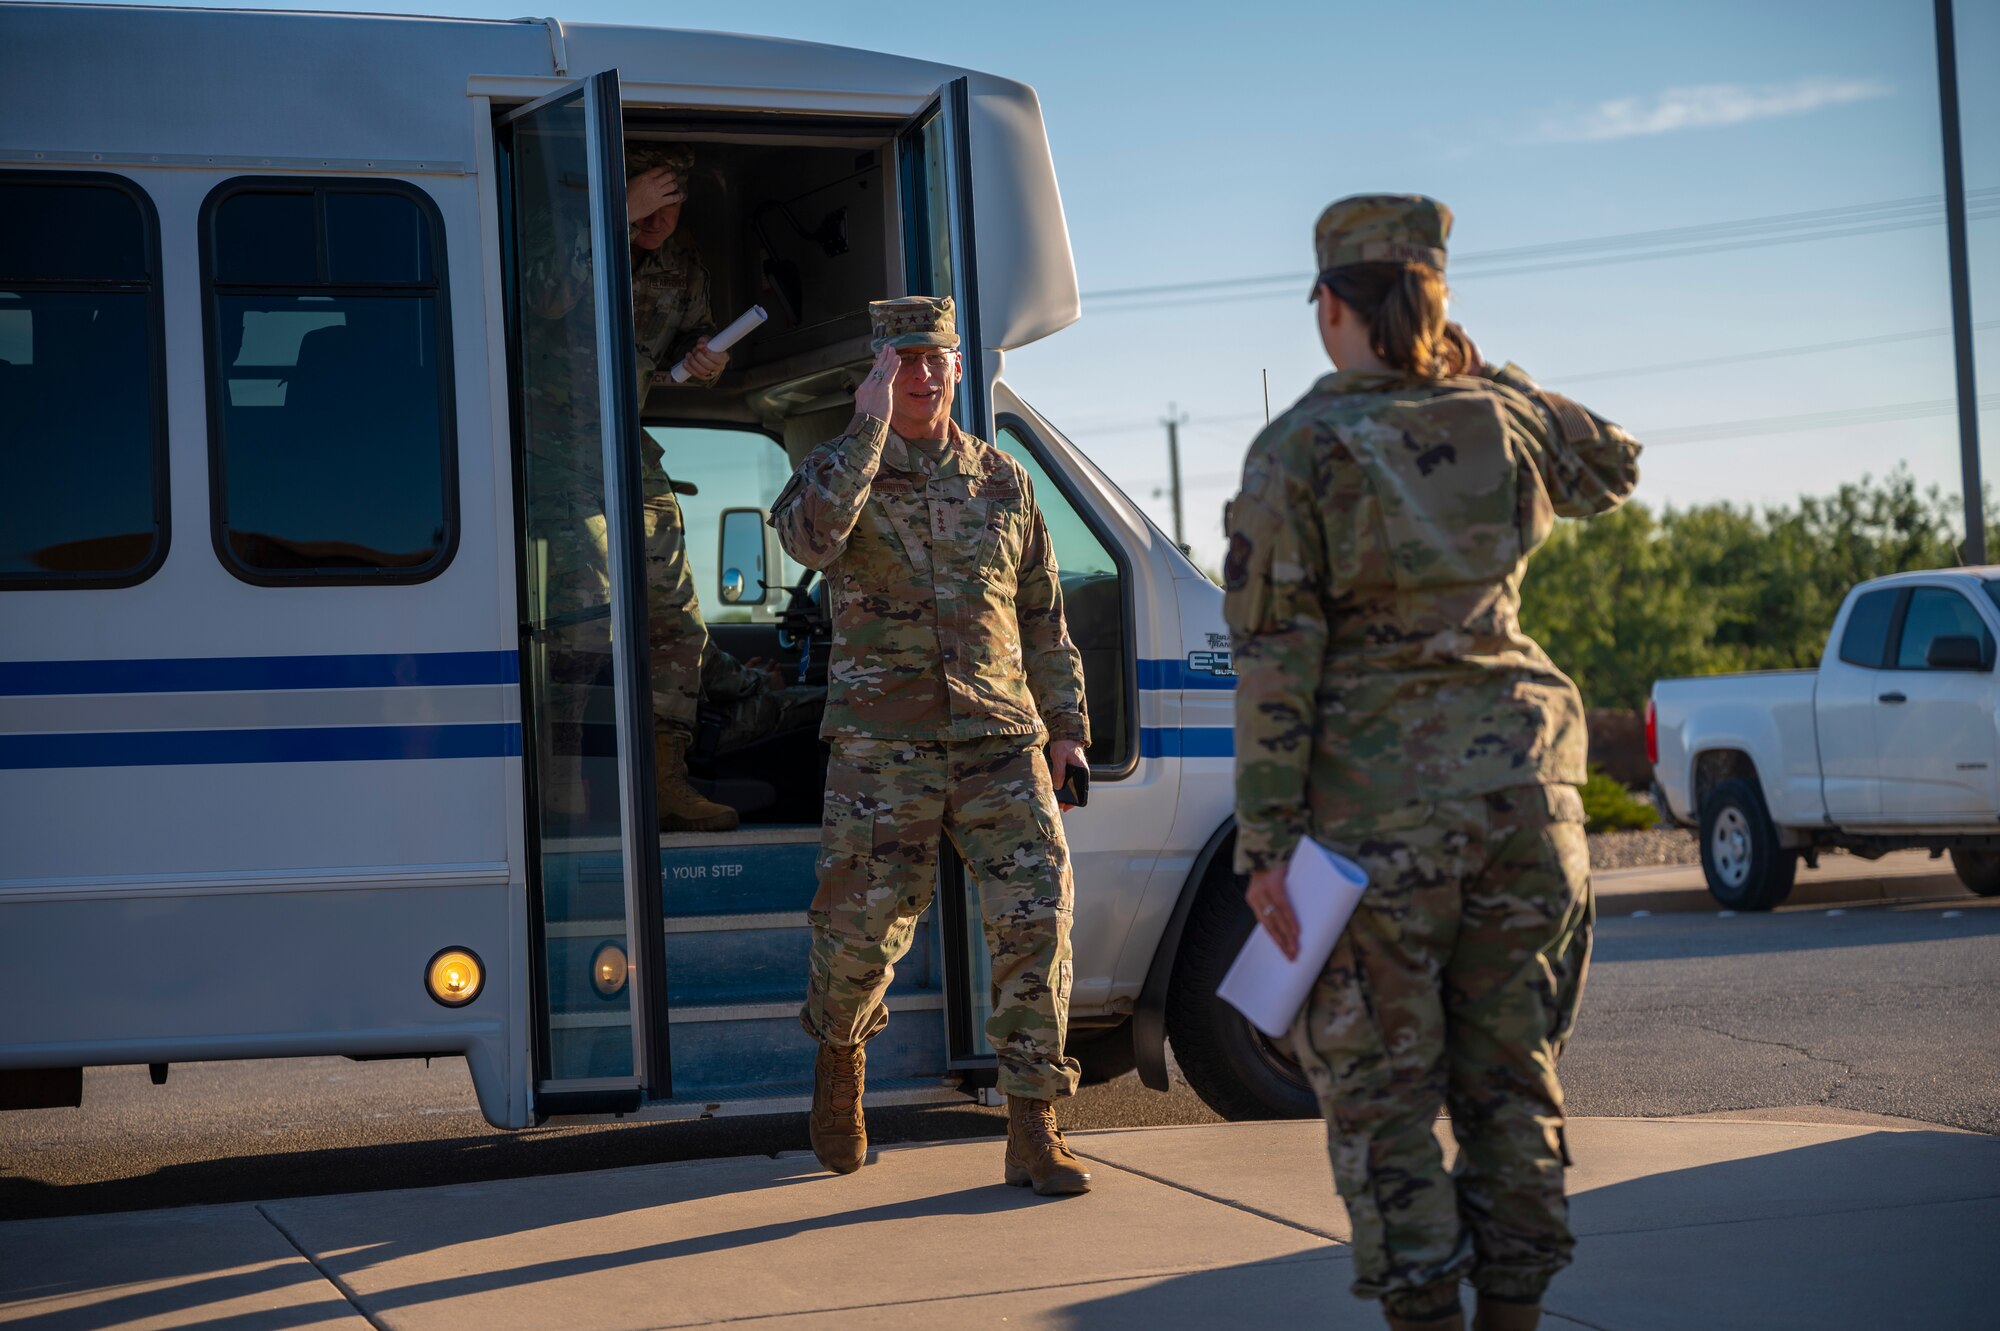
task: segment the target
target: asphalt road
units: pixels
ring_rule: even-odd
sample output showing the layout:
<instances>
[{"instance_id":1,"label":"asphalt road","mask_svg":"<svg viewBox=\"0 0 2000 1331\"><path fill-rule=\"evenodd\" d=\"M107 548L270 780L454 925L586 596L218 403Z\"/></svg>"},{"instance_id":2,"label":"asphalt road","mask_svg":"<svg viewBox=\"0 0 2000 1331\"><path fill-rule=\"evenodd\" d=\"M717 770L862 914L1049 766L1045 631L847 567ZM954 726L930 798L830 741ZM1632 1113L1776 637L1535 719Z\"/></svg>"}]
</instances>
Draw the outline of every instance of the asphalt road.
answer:
<instances>
[{"instance_id":1,"label":"asphalt road","mask_svg":"<svg viewBox=\"0 0 2000 1331\"><path fill-rule=\"evenodd\" d=\"M1780 1117L1834 1117L1857 1110L2000 1134L2000 902L1965 902L1727 917L1695 913L1603 922L1580 1030L1561 1067L1575 1115L1658 1116L1752 1111ZM166 1086L154 1088L142 1066L87 1071L83 1109L0 1113L0 1218L154 1208L580 1171L687 1158L806 1149L802 1116L494 1131L479 1117L462 1061L358 1063L319 1059L176 1065ZM1129 1078L1087 1089L1062 1111L1067 1127L1088 1128L1214 1121L1214 1116L1183 1085L1162 1097ZM872 1111L871 1136L880 1142L1004 1135L1004 1113L968 1104Z\"/></svg>"}]
</instances>

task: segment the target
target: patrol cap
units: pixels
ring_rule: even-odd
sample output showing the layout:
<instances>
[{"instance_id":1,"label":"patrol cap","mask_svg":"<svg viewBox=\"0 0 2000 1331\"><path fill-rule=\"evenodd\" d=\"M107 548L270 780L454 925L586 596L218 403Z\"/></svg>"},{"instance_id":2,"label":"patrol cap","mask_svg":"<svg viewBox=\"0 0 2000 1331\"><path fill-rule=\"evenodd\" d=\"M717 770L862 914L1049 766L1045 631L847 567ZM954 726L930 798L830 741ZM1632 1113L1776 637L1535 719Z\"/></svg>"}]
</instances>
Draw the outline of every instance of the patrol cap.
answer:
<instances>
[{"instance_id":1,"label":"patrol cap","mask_svg":"<svg viewBox=\"0 0 2000 1331\"><path fill-rule=\"evenodd\" d=\"M961 343L955 327L955 310L951 297L910 296L890 300L871 302L869 306L872 336L871 349L879 352L885 345L899 349L925 347L956 349Z\"/></svg>"},{"instance_id":2,"label":"patrol cap","mask_svg":"<svg viewBox=\"0 0 2000 1331\"><path fill-rule=\"evenodd\" d=\"M626 173L627 179L657 168L666 167L684 177L690 172L694 163L694 152L687 144L676 142L642 141L628 146L626 153Z\"/></svg>"},{"instance_id":3,"label":"patrol cap","mask_svg":"<svg viewBox=\"0 0 2000 1331\"><path fill-rule=\"evenodd\" d=\"M1318 276L1351 264L1378 262L1413 263L1443 272L1446 265L1446 243L1453 216L1444 204L1422 195L1352 195L1330 204L1320 215L1314 227L1314 245ZM1313 291L1321 284L1316 275Z\"/></svg>"}]
</instances>

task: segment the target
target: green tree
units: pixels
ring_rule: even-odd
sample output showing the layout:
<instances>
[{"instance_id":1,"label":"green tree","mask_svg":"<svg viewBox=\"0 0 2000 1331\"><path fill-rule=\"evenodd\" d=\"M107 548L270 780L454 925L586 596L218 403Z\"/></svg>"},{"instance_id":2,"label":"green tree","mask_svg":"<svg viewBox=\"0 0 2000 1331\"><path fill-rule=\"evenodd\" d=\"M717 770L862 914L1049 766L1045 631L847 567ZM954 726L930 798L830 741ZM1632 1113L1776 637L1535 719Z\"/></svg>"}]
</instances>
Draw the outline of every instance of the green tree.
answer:
<instances>
[{"instance_id":1,"label":"green tree","mask_svg":"<svg viewBox=\"0 0 2000 1331\"><path fill-rule=\"evenodd\" d=\"M1759 511L1724 503L1653 512L1638 502L1595 520L1562 524L1531 563L1523 591L1522 625L1577 682L1591 707L1641 707L1655 679L1670 676L1816 666L1839 605L1852 584L1889 573L1957 564L1957 500L1934 489L1924 491L1900 468L1886 478L1846 484L1831 494Z\"/></svg>"}]
</instances>

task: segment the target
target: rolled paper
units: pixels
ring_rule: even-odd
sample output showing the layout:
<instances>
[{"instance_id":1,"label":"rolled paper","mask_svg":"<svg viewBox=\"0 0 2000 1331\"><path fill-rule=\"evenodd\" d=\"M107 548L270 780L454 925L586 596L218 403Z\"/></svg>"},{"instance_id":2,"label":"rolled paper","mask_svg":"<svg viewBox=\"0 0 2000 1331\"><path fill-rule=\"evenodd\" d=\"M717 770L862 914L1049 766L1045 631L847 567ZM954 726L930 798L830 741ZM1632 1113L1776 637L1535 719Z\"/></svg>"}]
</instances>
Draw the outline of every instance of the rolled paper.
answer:
<instances>
[{"instance_id":1,"label":"rolled paper","mask_svg":"<svg viewBox=\"0 0 2000 1331\"><path fill-rule=\"evenodd\" d=\"M1253 1026L1274 1039L1284 1037L1307 998L1367 887L1367 874L1358 865L1307 837L1301 840L1287 867L1286 892L1299 928L1298 957L1287 961L1266 928L1258 921L1215 995L1237 1009Z\"/></svg>"},{"instance_id":2,"label":"rolled paper","mask_svg":"<svg viewBox=\"0 0 2000 1331\"><path fill-rule=\"evenodd\" d=\"M725 352L768 319L768 314L761 305L753 305L727 326L711 337L708 350ZM684 358L672 368L671 377L675 383L685 383L690 377Z\"/></svg>"}]
</instances>

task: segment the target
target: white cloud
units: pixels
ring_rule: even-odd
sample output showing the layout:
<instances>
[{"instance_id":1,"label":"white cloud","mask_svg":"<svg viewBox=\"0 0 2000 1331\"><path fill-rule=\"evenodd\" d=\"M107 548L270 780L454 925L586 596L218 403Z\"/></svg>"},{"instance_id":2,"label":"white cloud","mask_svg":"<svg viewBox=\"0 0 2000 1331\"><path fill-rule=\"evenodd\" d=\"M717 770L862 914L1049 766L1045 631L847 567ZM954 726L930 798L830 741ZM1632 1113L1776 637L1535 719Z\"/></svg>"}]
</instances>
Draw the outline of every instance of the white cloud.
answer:
<instances>
[{"instance_id":1,"label":"white cloud","mask_svg":"<svg viewBox=\"0 0 2000 1331\"><path fill-rule=\"evenodd\" d=\"M1652 97L1624 97L1605 101L1586 110L1552 113L1542 118L1536 138L1550 142L1595 142L1699 128L1713 128L1769 118L1804 114L1829 107L1885 96L1893 90L1888 84L1872 79L1843 79L1819 77L1772 85L1717 84L1672 88Z\"/></svg>"}]
</instances>

